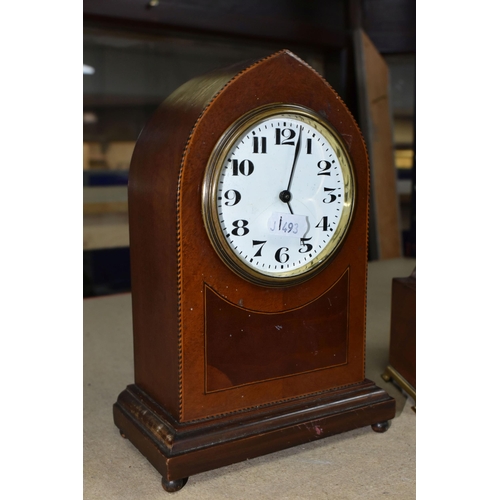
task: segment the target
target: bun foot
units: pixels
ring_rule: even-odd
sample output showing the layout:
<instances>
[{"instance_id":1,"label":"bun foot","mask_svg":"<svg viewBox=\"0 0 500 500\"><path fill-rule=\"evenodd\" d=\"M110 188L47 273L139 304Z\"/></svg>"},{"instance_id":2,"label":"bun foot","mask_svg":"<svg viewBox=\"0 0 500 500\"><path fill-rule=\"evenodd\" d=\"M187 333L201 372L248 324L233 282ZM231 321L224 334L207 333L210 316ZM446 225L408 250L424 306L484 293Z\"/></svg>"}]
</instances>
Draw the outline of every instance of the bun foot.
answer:
<instances>
[{"instance_id":1,"label":"bun foot","mask_svg":"<svg viewBox=\"0 0 500 500\"><path fill-rule=\"evenodd\" d=\"M120 429L119 432L122 438L127 439L127 437L125 433Z\"/></svg>"},{"instance_id":2,"label":"bun foot","mask_svg":"<svg viewBox=\"0 0 500 500\"><path fill-rule=\"evenodd\" d=\"M178 491L184 487L188 480L188 478L185 478L171 481L167 480L163 477L161 482L162 484L163 489L168 492L174 492Z\"/></svg>"},{"instance_id":3,"label":"bun foot","mask_svg":"<svg viewBox=\"0 0 500 500\"><path fill-rule=\"evenodd\" d=\"M388 421L384 421L374 424L372 424L372 430L379 433L382 433L387 431L389 427L389 423Z\"/></svg>"}]
</instances>

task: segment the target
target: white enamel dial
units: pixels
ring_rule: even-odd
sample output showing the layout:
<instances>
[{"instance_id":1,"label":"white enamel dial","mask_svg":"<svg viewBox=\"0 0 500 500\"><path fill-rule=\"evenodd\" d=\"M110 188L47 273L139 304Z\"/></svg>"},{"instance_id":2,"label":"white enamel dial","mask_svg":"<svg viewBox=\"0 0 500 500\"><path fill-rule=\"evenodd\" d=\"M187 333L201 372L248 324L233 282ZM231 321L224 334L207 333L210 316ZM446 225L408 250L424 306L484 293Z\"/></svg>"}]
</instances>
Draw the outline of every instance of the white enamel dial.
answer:
<instances>
[{"instance_id":1,"label":"white enamel dial","mask_svg":"<svg viewBox=\"0 0 500 500\"><path fill-rule=\"evenodd\" d=\"M353 181L350 160L342 141L333 129L311 111L297 106L274 105L254 112L239 122L225 134L215 149L208 167L204 198L205 220L210 238L215 247L229 266L244 277L260 284L283 286L302 280L321 267L339 246L347 230L353 208Z\"/></svg>"}]
</instances>

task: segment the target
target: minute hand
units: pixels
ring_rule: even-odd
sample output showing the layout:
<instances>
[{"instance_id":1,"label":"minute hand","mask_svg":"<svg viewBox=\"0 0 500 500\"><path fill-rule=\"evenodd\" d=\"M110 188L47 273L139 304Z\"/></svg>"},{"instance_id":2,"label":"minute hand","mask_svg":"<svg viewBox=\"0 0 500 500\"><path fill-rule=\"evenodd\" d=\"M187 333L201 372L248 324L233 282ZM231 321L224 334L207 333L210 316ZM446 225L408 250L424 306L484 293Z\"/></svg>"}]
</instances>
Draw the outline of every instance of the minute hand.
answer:
<instances>
[{"instance_id":1,"label":"minute hand","mask_svg":"<svg viewBox=\"0 0 500 500\"><path fill-rule=\"evenodd\" d=\"M288 185L287 190L288 191L290 191L291 186L297 161L299 155L301 142L301 135L303 127L300 127L299 135L297 140L292 167Z\"/></svg>"}]
</instances>

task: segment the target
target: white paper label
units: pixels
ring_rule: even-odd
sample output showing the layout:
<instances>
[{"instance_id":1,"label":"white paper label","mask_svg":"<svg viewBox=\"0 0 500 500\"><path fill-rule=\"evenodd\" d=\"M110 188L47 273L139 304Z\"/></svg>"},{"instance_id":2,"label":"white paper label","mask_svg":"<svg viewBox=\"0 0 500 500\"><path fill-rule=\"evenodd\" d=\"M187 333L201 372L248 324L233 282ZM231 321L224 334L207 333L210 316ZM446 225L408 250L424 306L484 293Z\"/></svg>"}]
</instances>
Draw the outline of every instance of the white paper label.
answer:
<instances>
[{"instance_id":1,"label":"white paper label","mask_svg":"<svg viewBox=\"0 0 500 500\"><path fill-rule=\"evenodd\" d=\"M286 213L273 212L268 221L268 229L270 234L286 236L294 236L300 238L302 238L308 229L307 217L302 215L297 215Z\"/></svg>"}]
</instances>

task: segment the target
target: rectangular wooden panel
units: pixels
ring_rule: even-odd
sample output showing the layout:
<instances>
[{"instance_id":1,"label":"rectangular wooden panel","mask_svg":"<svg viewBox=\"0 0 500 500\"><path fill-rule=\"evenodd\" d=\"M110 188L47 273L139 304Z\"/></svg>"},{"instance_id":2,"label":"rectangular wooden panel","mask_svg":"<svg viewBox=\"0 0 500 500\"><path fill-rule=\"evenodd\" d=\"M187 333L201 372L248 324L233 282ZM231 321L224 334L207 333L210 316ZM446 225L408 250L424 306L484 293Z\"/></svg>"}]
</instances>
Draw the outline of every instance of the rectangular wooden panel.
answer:
<instances>
[{"instance_id":1,"label":"rectangular wooden panel","mask_svg":"<svg viewBox=\"0 0 500 500\"><path fill-rule=\"evenodd\" d=\"M348 314L348 271L327 292L312 302L300 308L273 314L257 312L233 305L225 300L208 287L205 288L206 372L206 391L210 392L246 384L288 376L343 364L347 362Z\"/></svg>"}]
</instances>

